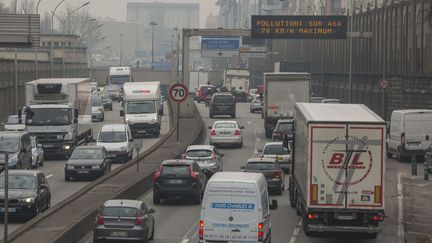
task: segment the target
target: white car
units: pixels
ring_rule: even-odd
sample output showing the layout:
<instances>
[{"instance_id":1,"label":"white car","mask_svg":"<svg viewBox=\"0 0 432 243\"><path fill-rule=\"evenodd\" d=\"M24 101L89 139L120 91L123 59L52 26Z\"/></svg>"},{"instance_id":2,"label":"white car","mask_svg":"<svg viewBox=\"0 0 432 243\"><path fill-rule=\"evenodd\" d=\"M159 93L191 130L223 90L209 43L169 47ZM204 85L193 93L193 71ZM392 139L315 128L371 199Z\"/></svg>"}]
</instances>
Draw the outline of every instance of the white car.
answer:
<instances>
[{"instance_id":1,"label":"white car","mask_svg":"<svg viewBox=\"0 0 432 243\"><path fill-rule=\"evenodd\" d=\"M237 121L229 120L225 120L223 121L215 121L212 127L207 128L211 129L210 136L210 142L209 140L210 145L227 145L236 146L240 148L243 146L243 134L242 130L244 127L239 125Z\"/></svg>"},{"instance_id":2,"label":"white car","mask_svg":"<svg viewBox=\"0 0 432 243\"><path fill-rule=\"evenodd\" d=\"M39 166L43 166L44 158L44 152L42 144L40 144L36 136L31 136L31 141L32 159L32 168L38 168Z\"/></svg>"},{"instance_id":3,"label":"white car","mask_svg":"<svg viewBox=\"0 0 432 243\"><path fill-rule=\"evenodd\" d=\"M262 150L258 150L257 152L261 153L261 157L268 158L278 159L278 161L284 172L287 173L289 172L291 165L291 147L287 150L283 148L283 142L267 142L264 146Z\"/></svg>"},{"instance_id":4,"label":"white car","mask_svg":"<svg viewBox=\"0 0 432 243\"><path fill-rule=\"evenodd\" d=\"M223 154L220 154L218 150L215 146L209 145L190 145L187 149L184 155L183 154L184 159L194 160L202 169L206 169L213 173L219 172L223 170Z\"/></svg>"},{"instance_id":5,"label":"white car","mask_svg":"<svg viewBox=\"0 0 432 243\"><path fill-rule=\"evenodd\" d=\"M97 142L96 146L104 146L107 151L107 158L113 161L121 161L126 162L132 159L134 147L131 132L127 124L105 124L101 129L98 136Z\"/></svg>"},{"instance_id":6,"label":"white car","mask_svg":"<svg viewBox=\"0 0 432 243\"><path fill-rule=\"evenodd\" d=\"M94 120L100 121L104 121L104 109L102 100L100 96L98 95L92 95L91 100L91 107L92 121L96 121Z\"/></svg>"}]
</instances>

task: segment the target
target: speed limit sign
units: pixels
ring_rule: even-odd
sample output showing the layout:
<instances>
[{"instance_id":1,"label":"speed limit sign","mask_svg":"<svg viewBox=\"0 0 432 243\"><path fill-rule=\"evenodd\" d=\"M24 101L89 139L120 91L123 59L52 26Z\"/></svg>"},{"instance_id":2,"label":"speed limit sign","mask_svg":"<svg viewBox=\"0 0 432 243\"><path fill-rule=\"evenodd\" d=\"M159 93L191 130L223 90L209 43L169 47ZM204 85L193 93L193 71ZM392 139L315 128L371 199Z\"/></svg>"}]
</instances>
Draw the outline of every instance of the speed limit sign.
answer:
<instances>
[{"instance_id":1,"label":"speed limit sign","mask_svg":"<svg viewBox=\"0 0 432 243\"><path fill-rule=\"evenodd\" d=\"M178 103L185 101L188 96L188 89L185 85L180 83L176 83L171 86L169 90L169 94L172 100L173 100Z\"/></svg>"}]
</instances>

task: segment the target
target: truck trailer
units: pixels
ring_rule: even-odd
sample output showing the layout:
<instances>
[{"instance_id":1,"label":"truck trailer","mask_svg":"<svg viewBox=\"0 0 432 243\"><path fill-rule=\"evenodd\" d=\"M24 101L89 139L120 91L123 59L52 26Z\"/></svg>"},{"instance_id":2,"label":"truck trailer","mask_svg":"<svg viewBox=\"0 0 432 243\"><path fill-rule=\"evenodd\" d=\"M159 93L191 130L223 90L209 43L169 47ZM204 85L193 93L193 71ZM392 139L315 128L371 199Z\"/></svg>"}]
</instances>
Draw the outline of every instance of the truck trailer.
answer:
<instances>
[{"instance_id":1,"label":"truck trailer","mask_svg":"<svg viewBox=\"0 0 432 243\"><path fill-rule=\"evenodd\" d=\"M224 72L224 79L223 86L229 91L234 91L243 92L247 94L248 94L250 86L250 71L246 69L225 69Z\"/></svg>"},{"instance_id":2,"label":"truck trailer","mask_svg":"<svg viewBox=\"0 0 432 243\"><path fill-rule=\"evenodd\" d=\"M25 115L26 131L37 137L39 141L43 146L45 155L60 155L67 158L71 155L75 147L81 144L92 140L91 115L91 80L88 78L52 78L48 79L39 79L26 83L26 100Z\"/></svg>"},{"instance_id":3,"label":"truck trailer","mask_svg":"<svg viewBox=\"0 0 432 243\"><path fill-rule=\"evenodd\" d=\"M384 218L385 204L384 200L385 190L384 182L385 164L385 146L386 122L364 105L356 104L331 104L297 103L295 116L296 124L294 135L294 150L292 156L292 168L290 176L289 198L291 206L296 208L297 214L302 217L303 228L306 235L312 235L321 232L353 232L362 233L374 239L382 229L380 224Z\"/></svg>"},{"instance_id":4,"label":"truck trailer","mask_svg":"<svg viewBox=\"0 0 432 243\"><path fill-rule=\"evenodd\" d=\"M263 113L265 133L267 138L271 138L276 124L279 119L291 119L294 115L294 107L296 102L309 102L310 98L310 81L311 77L310 73L295 73L282 72L278 73L264 73L264 107Z\"/></svg>"}]
</instances>

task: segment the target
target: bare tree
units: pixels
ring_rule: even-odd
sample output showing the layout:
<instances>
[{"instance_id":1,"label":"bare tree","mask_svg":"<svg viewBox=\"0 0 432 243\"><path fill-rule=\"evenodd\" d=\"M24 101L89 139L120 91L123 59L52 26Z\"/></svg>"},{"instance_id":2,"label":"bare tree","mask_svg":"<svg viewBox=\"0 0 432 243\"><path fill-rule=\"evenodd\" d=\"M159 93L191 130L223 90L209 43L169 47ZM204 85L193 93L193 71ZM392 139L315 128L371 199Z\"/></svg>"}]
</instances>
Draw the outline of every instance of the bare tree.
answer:
<instances>
[{"instance_id":1,"label":"bare tree","mask_svg":"<svg viewBox=\"0 0 432 243\"><path fill-rule=\"evenodd\" d=\"M24 14L31 14L35 11L36 5L34 0L21 0L21 12Z\"/></svg>"},{"instance_id":2,"label":"bare tree","mask_svg":"<svg viewBox=\"0 0 432 243\"><path fill-rule=\"evenodd\" d=\"M4 1L0 1L0 13L9 13L9 9L7 8L3 2Z\"/></svg>"},{"instance_id":3,"label":"bare tree","mask_svg":"<svg viewBox=\"0 0 432 243\"><path fill-rule=\"evenodd\" d=\"M45 12L42 18L42 15L41 18L41 33L46 34L48 34L52 32L51 25L51 14L50 14L47 12Z\"/></svg>"}]
</instances>

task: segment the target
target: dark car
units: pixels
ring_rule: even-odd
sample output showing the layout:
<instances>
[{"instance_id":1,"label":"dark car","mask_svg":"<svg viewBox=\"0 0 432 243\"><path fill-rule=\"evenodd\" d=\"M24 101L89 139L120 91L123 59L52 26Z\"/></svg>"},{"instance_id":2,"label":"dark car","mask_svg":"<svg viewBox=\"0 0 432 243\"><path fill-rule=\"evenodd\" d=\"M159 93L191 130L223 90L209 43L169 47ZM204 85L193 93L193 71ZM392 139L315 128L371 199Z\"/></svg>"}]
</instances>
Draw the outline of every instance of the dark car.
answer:
<instances>
[{"instance_id":1,"label":"dark car","mask_svg":"<svg viewBox=\"0 0 432 243\"><path fill-rule=\"evenodd\" d=\"M284 173L278 161L274 159L270 158L249 158L245 166L240 167L244 172L248 172L261 173L265 176L267 183L269 192L274 192L281 196L284 187Z\"/></svg>"},{"instance_id":2,"label":"dark car","mask_svg":"<svg viewBox=\"0 0 432 243\"><path fill-rule=\"evenodd\" d=\"M232 95L235 97L235 101L238 102L249 102L250 100L248 96L245 92L241 91L231 91Z\"/></svg>"},{"instance_id":3,"label":"dark car","mask_svg":"<svg viewBox=\"0 0 432 243\"><path fill-rule=\"evenodd\" d=\"M0 171L3 171L5 166L5 153L8 153L8 164L10 169L30 169L32 165L32 150L31 141L29 133L25 132L13 131L0 131Z\"/></svg>"},{"instance_id":4,"label":"dark car","mask_svg":"<svg viewBox=\"0 0 432 243\"><path fill-rule=\"evenodd\" d=\"M38 215L49 208L51 204L51 194L48 183L44 175L41 171L23 170L11 170L8 177L9 197L8 212L10 217L11 216L34 217ZM3 217L5 204L4 206L5 173L3 172L0 176L0 216Z\"/></svg>"},{"instance_id":5,"label":"dark car","mask_svg":"<svg viewBox=\"0 0 432 243\"><path fill-rule=\"evenodd\" d=\"M183 198L191 198L196 204L200 204L207 182L207 177L203 172L198 164L192 160L164 160L160 167L154 174L153 181L153 202L160 205L161 199L185 197Z\"/></svg>"},{"instance_id":6,"label":"dark car","mask_svg":"<svg viewBox=\"0 0 432 243\"><path fill-rule=\"evenodd\" d=\"M101 146L82 146L76 148L67 162L65 166L65 180L70 181L72 177L73 179L86 178L98 178L105 175L111 171L111 161L107 157L107 152L105 148Z\"/></svg>"},{"instance_id":7,"label":"dark car","mask_svg":"<svg viewBox=\"0 0 432 243\"><path fill-rule=\"evenodd\" d=\"M107 200L99 210L94 223L93 236L93 242L104 242L108 240L117 242L120 241L133 241L146 242L153 239L155 230L154 228L155 222L153 214L156 210L149 209L144 202L136 200L117 199L115 200Z\"/></svg>"},{"instance_id":8,"label":"dark car","mask_svg":"<svg viewBox=\"0 0 432 243\"><path fill-rule=\"evenodd\" d=\"M209 114L210 118L212 118L216 115L228 115L235 119L236 115L236 102L234 97L231 93L227 92L222 92L224 93L215 93L212 97L209 107Z\"/></svg>"},{"instance_id":9,"label":"dark car","mask_svg":"<svg viewBox=\"0 0 432 243\"><path fill-rule=\"evenodd\" d=\"M275 141L282 141L284 135L286 134L288 138L288 141L292 141L293 139L293 134L294 120L292 119L279 119L272 134L272 140Z\"/></svg>"},{"instance_id":10,"label":"dark car","mask_svg":"<svg viewBox=\"0 0 432 243\"><path fill-rule=\"evenodd\" d=\"M109 85L104 88L104 92L108 93L113 101L118 101L118 102L122 101L122 88L120 86L114 85Z\"/></svg>"},{"instance_id":11,"label":"dark car","mask_svg":"<svg viewBox=\"0 0 432 243\"><path fill-rule=\"evenodd\" d=\"M110 95L108 93L104 92L105 93L101 93L101 97L104 110L108 110L112 111L113 109L112 101Z\"/></svg>"}]
</instances>

